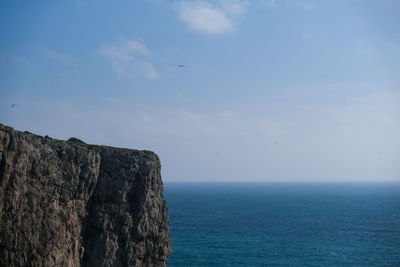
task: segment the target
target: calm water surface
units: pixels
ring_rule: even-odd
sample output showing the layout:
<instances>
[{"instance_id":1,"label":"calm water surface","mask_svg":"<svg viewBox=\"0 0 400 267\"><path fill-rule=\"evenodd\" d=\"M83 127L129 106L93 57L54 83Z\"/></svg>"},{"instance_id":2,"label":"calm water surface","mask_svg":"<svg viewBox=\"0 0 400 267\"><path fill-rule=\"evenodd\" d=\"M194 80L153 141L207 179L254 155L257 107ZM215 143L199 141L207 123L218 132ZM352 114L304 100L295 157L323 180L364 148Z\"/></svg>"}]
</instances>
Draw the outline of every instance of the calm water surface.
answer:
<instances>
[{"instance_id":1,"label":"calm water surface","mask_svg":"<svg viewBox=\"0 0 400 267\"><path fill-rule=\"evenodd\" d=\"M165 183L165 197L168 204L173 252L167 266L387 266L400 266L400 183L239 183Z\"/></svg>"}]
</instances>

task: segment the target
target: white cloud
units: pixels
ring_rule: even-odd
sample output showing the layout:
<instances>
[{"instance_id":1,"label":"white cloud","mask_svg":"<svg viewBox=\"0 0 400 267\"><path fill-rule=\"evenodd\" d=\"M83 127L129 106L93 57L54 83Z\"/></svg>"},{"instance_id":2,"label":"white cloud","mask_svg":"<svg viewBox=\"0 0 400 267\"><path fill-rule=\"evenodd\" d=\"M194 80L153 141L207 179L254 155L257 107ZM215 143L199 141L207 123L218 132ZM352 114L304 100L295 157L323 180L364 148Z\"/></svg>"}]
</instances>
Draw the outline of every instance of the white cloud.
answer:
<instances>
[{"instance_id":1,"label":"white cloud","mask_svg":"<svg viewBox=\"0 0 400 267\"><path fill-rule=\"evenodd\" d=\"M219 0L219 2L221 5L224 11L228 14L235 15L239 15L244 13L248 4L247 2L236 0Z\"/></svg>"},{"instance_id":2,"label":"white cloud","mask_svg":"<svg viewBox=\"0 0 400 267\"><path fill-rule=\"evenodd\" d=\"M218 6L212 4L204 1L186 2L180 2L175 5L175 8L181 20L192 30L209 34L220 34L234 31L234 25L233 20L236 16L245 12L246 5L245 2L234 0L220 0Z\"/></svg>"},{"instance_id":3,"label":"white cloud","mask_svg":"<svg viewBox=\"0 0 400 267\"><path fill-rule=\"evenodd\" d=\"M43 59L51 61L51 64L55 66L63 66L64 68L65 74L70 73L68 74L73 73L73 75L78 76L80 75L79 63L78 59L66 53L61 52L53 50L48 48L40 47L31 47L36 51L34 52L39 52ZM45 65L41 64L40 66L41 68Z\"/></svg>"},{"instance_id":4,"label":"white cloud","mask_svg":"<svg viewBox=\"0 0 400 267\"><path fill-rule=\"evenodd\" d=\"M59 52L46 48L38 48L39 51L48 58L52 60L57 61L64 64L74 64L76 63L76 59L73 57L67 54Z\"/></svg>"},{"instance_id":5,"label":"white cloud","mask_svg":"<svg viewBox=\"0 0 400 267\"><path fill-rule=\"evenodd\" d=\"M240 139L244 135L249 138L259 138L264 139L280 137L285 134L285 132L282 125L275 120L271 119L258 117L250 118L247 116L243 115L227 110L215 113L196 113L186 110L181 110L171 117L177 116L183 119L179 122L186 126L188 131L193 130L206 136L211 136L225 138L236 136ZM184 129L180 129L180 131L185 131Z\"/></svg>"},{"instance_id":6,"label":"white cloud","mask_svg":"<svg viewBox=\"0 0 400 267\"><path fill-rule=\"evenodd\" d=\"M157 71L151 63L146 61L145 61L138 63L138 72L140 73L146 78L150 80L155 80L159 78L159 75Z\"/></svg>"},{"instance_id":7,"label":"white cloud","mask_svg":"<svg viewBox=\"0 0 400 267\"><path fill-rule=\"evenodd\" d=\"M289 0L291 1L285 0L260 0L261 7L262 6L269 8L288 7L299 7L308 10L312 9L316 6L311 1L305 0Z\"/></svg>"},{"instance_id":8,"label":"white cloud","mask_svg":"<svg viewBox=\"0 0 400 267\"><path fill-rule=\"evenodd\" d=\"M259 124L258 126L262 134L266 136L267 137L279 137L283 135L284 133L284 131L281 125L275 121L271 120L262 120L257 123Z\"/></svg>"},{"instance_id":9,"label":"white cloud","mask_svg":"<svg viewBox=\"0 0 400 267\"><path fill-rule=\"evenodd\" d=\"M314 8L315 7L314 3L308 2L303 2L302 4L303 8L309 10Z\"/></svg>"},{"instance_id":10,"label":"white cloud","mask_svg":"<svg viewBox=\"0 0 400 267\"><path fill-rule=\"evenodd\" d=\"M269 8L273 8L277 6L277 4L278 0L261 0L261 5L266 7Z\"/></svg>"},{"instance_id":11,"label":"white cloud","mask_svg":"<svg viewBox=\"0 0 400 267\"><path fill-rule=\"evenodd\" d=\"M121 45L109 45L101 47L101 52L108 60L111 64L113 68L119 76L140 76L152 80L156 79L160 76L157 71L153 65L147 59L151 54L145 45L137 41L132 41L125 42L125 43Z\"/></svg>"},{"instance_id":12,"label":"white cloud","mask_svg":"<svg viewBox=\"0 0 400 267\"><path fill-rule=\"evenodd\" d=\"M234 32L237 18L245 13L247 9L251 4L257 7L276 8L290 7L295 8L300 8L310 10L315 8L315 4L309 0L260 0L252 2L245 0L197 0L193 1L184 1L176 2L174 6L177 12L179 17L191 30L208 34L212 34L216 35L225 33Z\"/></svg>"},{"instance_id":13,"label":"white cloud","mask_svg":"<svg viewBox=\"0 0 400 267\"><path fill-rule=\"evenodd\" d=\"M335 106L319 105L310 105L303 109L294 105L289 109L285 106L270 106L263 103L231 107L234 109L182 109L150 106L146 108L133 104L131 99L106 98L100 106L97 101L91 102L76 100L46 100L17 102L35 116L27 117L26 112L18 113L12 119L4 117L6 123L18 128L63 139L75 136L91 143L152 150L158 153L163 163L164 179L169 180L191 181L220 180L257 180L272 181L305 180L326 181L338 179L347 180L399 180L400 132L400 119L398 111L399 93L392 92L387 94L380 93L357 97L350 101ZM72 121L67 125L62 121Z\"/></svg>"}]
</instances>

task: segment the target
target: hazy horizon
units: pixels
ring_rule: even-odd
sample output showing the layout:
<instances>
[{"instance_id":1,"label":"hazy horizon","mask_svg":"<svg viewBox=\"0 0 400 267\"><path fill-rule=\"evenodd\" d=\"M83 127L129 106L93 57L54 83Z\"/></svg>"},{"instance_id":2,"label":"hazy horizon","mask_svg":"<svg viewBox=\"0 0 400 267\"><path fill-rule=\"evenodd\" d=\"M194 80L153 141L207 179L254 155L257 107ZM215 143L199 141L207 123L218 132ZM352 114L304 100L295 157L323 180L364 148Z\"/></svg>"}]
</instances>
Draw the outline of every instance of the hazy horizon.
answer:
<instances>
[{"instance_id":1,"label":"hazy horizon","mask_svg":"<svg viewBox=\"0 0 400 267\"><path fill-rule=\"evenodd\" d=\"M384 1L370 0L330 1L296 0L224 0L176 1L151 0L129 1L78 0L69 2L43 1L28 2L3 1L0 6L0 122L20 130L61 139L76 137L88 143L155 151L161 159L163 181L168 182L336 182L400 182L400 2L393 0Z\"/></svg>"}]
</instances>

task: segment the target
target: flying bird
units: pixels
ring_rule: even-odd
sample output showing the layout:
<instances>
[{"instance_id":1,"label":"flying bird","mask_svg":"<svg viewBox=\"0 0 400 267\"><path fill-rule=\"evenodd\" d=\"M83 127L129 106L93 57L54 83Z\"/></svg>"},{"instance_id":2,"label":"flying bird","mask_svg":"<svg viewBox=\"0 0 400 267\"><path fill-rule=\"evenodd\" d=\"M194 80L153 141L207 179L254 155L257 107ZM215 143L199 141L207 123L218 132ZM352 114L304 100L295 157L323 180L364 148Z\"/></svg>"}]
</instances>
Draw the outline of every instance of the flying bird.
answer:
<instances>
[{"instance_id":1,"label":"flying bird","mask_svg":"<svg viewBox=\"0 0 400 267\"><path fill-rule=\"evenodd\" d=\"M16 106L16 104L12 104L11 107L12 108Z\"/></svg>"},{"instance_id":2,"label":"flying bird","mask_svg":"<svg viewBox=\"0 0 400 267\"><path fill-rule=\"evenodd\" d=\"M275 143L276 145L280 143L278 142L277 140Z\"/></svg>"},{"instance_id":3,"label":"flying bird","mask_svg":"<svg viewBox=\"0 0 400 267\"><path fill-rule=\"evenodd\" d=\"M179 68L183 68L187 66L186 65L180 64L178 66Z\"/></svg>"}]
</instances>

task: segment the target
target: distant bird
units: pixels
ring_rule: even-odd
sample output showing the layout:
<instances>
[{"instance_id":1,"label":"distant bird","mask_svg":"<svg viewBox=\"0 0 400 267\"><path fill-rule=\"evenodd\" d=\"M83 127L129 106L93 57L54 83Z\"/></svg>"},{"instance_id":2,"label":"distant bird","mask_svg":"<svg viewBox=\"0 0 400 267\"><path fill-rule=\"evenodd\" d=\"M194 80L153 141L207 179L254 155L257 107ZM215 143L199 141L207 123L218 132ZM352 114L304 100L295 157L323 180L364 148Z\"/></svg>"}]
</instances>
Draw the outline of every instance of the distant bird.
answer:
<instances>
[{"instance_id":1,"label":"distant bird","mask_svg":"<svg viewBox=\"0 0 400 267\"><path fill-rule=\"evenodd\" d=\"M187 66L186 65L180 64L178 66L179 68L183 68Z\"/></svg>"},{"instance_id":2,"label":"distant bird","mask_svg":"<svg viewBox=\"0 0 400 267\"><path fill-rule=\"evenodd\" d=\"M275 143L276 145L280 143L278 142L277 140Z\"/></svg>"},{"instance_id":3,"label":"distant bird","mask_svg":"<svg viewBox=\"0 0 400 267\"><path fill-rule=\"evenodd\" d=\"M216 155L220 155L220 152L217 152Z\"/></svg>"},{"instance_id":4,"label":"distant bird","mask_svg":"<svg viewBox=\"0 0 400 267\"><path fill-rule=\"evenodd\" d=\"M12 104L11 107L12 108L16 106L16 104Z\"/></svg>"}]
</instances>

